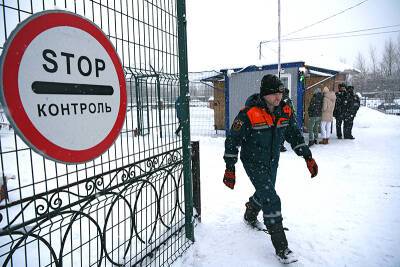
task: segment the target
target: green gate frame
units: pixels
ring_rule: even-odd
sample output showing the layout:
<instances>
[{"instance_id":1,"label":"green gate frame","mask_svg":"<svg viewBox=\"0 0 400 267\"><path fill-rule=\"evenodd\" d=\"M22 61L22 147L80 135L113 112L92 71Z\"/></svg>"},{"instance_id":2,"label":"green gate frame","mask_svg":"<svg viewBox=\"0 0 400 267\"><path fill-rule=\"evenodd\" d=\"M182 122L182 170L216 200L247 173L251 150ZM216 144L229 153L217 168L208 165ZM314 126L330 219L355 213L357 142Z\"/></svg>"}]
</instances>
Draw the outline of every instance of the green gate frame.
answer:
<instances>
[{"instance_id":1,"label":"green gate frame","mask_svg":"<svg viewBox=\"0 0 400 267\"><path fill-rule=\"evenodd\" d=\"M191 166L191 148L189 104L189 90L185 0L172 0L153 3L145 0L125 1L109 1L105 4L97 0L71 1L48 1L17 0L9 2L0 1L0 27L4 33L0 42L0 51L15 26L29 16L37 12L55 8L48 2L62 2L65 8L83 16L95 23L102 29L116 49L124 68L129 91L127 117L121 133L110 149L97 159L83 164L67 165L49 160L37 154L24 143L12 129L1 129L8 134L0 136L0 178L4 184L9 181L7 173L11 170L16 179L8 183L8 199L0 203L0 261L6 266L27 266L31 264L51 266L83 266L104 265L121 266L126 265L139 266L169 265L194 242L193 189ZM173 135L179 124L176 118L172 103L179 96L183 96L182 137ZM144 99L149 105L148 90L154 90L157 108L150 119L149 108L143 109ZM155 87L148 87L148 79L155 79ZM150 128L147 124L152 118L157 126ZM136 97L137 110L132 103ZM138 129L133 129L136 119Z\"/></svg>"}]
</instances>

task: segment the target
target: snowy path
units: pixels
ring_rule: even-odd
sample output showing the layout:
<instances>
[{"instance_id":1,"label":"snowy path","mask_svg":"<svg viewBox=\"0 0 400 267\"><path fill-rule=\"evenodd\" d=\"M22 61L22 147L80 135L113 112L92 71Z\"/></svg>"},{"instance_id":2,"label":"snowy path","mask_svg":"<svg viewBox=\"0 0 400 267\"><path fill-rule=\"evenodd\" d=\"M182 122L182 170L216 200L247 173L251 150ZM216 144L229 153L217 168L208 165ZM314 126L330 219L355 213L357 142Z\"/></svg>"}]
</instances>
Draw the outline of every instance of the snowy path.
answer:
<instances>
[{"instance_id":1,"label":"snowy path","mask_svg":"<svg viewBox=\"0 0 400 267\"><path fill-rule=\"evenodd\" d=\"M299 262L288 266L400 266L400 130L400 116L385 115L367 108L362 108L357 116L353 133L357 140L338 140L333 135L328 146L319 145L312 147L313 155L319 165L320 173L316 178L310 179L304 160L296 156L290 149L281 155L276 188L281 198L285 226L289 228L287 235L290 247L299 257ZM252 187L241 164L237 164L237 183L233 191L225 187L222 182L224 163L222 158L224 138L200 138L202 202L202 222L195 229L196 243L172 266L215 267L230 266L252 267L269 266L282 266L274 257L273 248L266 234L249 229L243 222L244 204L253 192Z\"/></svg>"}]
</instances>

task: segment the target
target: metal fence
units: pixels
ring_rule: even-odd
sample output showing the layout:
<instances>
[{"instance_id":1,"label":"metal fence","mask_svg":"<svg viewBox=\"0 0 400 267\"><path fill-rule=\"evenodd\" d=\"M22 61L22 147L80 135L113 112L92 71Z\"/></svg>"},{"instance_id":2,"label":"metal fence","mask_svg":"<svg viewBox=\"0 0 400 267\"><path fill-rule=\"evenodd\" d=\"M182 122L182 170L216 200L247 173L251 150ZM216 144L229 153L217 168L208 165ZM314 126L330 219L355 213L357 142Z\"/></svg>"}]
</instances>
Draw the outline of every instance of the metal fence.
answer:
<instances>
[{"instance_id":1,"label":"metal fence","mask_svg":"<svg viewBox=\"0 0 400 267\"><path fill-rule=\"evenodd\" d=\"M189 73L189 84L190 100L189 105L190 109L191 133L192 136L224 136L226 131L220 130L216 130L215 121L215 116L222 114L215 114L214 103L214 97L215 89L213 83L208 81L203 81L202 79L210 77L219 73L215 71L204 71L202 72L195 72Z\"/></svg>"},{"instance_id":2,"label":"metal fence","mask_svg":"<svg viewBox=\"0 0 400 267\"><path fill-rule=\"evenodd\" d=\"M70 165L58 163L45 158L31 150L8 125L6 118L1 113L0 147L1 184L7 194L6 198L0 202L0 265L7 266L157 266L169 265L192 244L193 236L191 192L189 188L190 182L189 119L183 122L183 137L175 134L178 124L173 103L180 94L186 95L188 89L187 80L185 18L185 4L183 0L80 0L74 1L40 0L0 0L0 46L1 52L8 37L17 24L36 12L52 9L64 9L81 15L97 24L109 38L119 55L125 71L128 91L128 107L124 126L115 143L100 157L84 164Z\"/></svg>"},{"instance_id":3,"label":"metal fence","mask_svg":"<svg viewBox=\"0 0 400 267\"><path fill-rule=\"evenodd\" d=\"M360 100L362 106L368 107L382 112L386 114L396 115L400 115L400 98L395 98L388 101L384 98L370 97L366 97L362 96Z\"/></svg>"}]
</instances>

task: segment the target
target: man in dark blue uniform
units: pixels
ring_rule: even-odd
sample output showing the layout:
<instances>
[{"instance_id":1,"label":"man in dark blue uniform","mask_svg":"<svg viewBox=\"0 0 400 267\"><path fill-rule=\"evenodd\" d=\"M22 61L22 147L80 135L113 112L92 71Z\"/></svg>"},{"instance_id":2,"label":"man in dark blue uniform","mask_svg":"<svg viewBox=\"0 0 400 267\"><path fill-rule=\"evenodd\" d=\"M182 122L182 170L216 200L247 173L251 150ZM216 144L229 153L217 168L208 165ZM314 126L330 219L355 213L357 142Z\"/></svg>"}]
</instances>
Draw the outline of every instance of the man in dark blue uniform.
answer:
<instances>
[{"instance_id":1,"label":"man in dark blue uniform","mask_svg":"<svg viewBox=\"0 0 400 267\"><path fill-rule=\"evenodd\" d=\"M288 88L284 88L283 97L282 96L282 101L289 105L292 109L294 111L293 105L292 101L289 96L289 90ZM285 146L284 147L284 142L285 142L284 138L282 138L280 150L280 152L286 152L287 150Z\"/></svg>"},{"instance_id":2,"label":"man in dark blue uniform","mask_svg":"<svg viewBox=\"0 0 400 267\"><path fill-rule=\"evenodd\" d=\"M178 96L175 102L175 110L178 121L178 127L175 132L175 133L178 137L182 128L183 109L182 107L183 105L182 100L183 102L182 96Z\"/></svg>"},{"instance_id":3,"label":"man in dark blue uniform","mask_svg":"<svg viewBox=\"0 0 400 267\"><path fill-rule=\"evenodd\" d=\"M281 202L275 190L275 184L280 153L280 146L283 138L289 143L297 155L304 157L312 178L318 174L318 167L309 148L305 143L296 121L294 112L290 105L281 100L284 88L282 83L275 75L267 74L262 78L260 92L249 97L245 106L236 117L226 138L224 159L226 164L226 169L223 181L229 188L233 189L235 182L235 164L238 158L238 147L241 147L240 159L256 191L246 204L246 210L244 216L246 223L256 227L260 223L257 219L258 213L262 210L265 225L271 237L272 243L276 251L277 258L283 263L289 263L297 260L293 253L289 248L282 223Z\"/></svg>"},{"instance_id":4,"label":"man in dark blue uniform","mask_svg":"<svg viewBox=\"0 0 400 267\"><path fill-rule=\"evenodd\" d=\"M353 135L352 136L352 131L354 120L355 117L360 107L360 99L357 94L354 93L354 87L350 85L346 87L347 91L347 97L345 102L344 113L344 124L343 129L344 139L355 139Z\"/></svg>"},{"instance_id":5,"label":"man in dark blue uniform","mask_svg":"<svg viewBox=\"0 0 400 267\"><path fill-rule=\"evenodd\" d=\"M344 83L340 83L338 87L338 91L336 94L336 101L334 110L333 115L335 117L336 121L336 134L338 139L342 139L342 124L344 120L345 114L346 99L348 98L348 94L346 90L346 86Z\"/></svg>"}]
</instances>

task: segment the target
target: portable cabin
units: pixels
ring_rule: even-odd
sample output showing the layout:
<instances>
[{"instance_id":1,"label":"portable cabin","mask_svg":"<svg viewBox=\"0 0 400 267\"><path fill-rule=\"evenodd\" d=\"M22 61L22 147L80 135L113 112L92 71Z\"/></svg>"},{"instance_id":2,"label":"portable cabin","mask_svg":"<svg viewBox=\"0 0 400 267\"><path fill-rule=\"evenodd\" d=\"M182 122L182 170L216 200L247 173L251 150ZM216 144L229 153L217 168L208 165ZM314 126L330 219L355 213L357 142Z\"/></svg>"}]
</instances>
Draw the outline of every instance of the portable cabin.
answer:
<instances>
[{"instance_id":1,"label":"portable cabin","mask_svg":"<svg viewBox=\"0 0 400 267\"><path fill-rule=\"evenodd\" d=\"M272 65L255 66L253 65L242 68L222 69L219 74L203 79L203 81L213 82L214 88L214 119L216 129L228 131L236 115L244 105L247 98L254 93L258 93L262 77L267 74L277 74L278 64L270 64ZM296 111L298 124L307 133L308 116L307 109L313 93L313 88L318 87L322 88L326 86L331 90L337 91L338 84L348 81L349 74L354 73L354 70L341 67L336 67L333 69L316 66L308 65L303 61L282 63L280 79L289 90L289 95L293 102Z\"/></svg>"}]
</instances>

